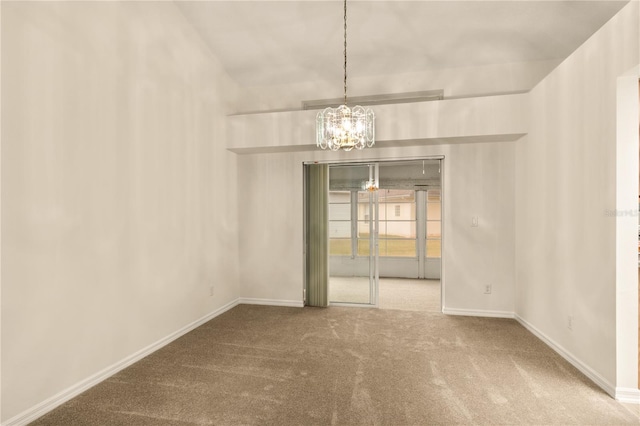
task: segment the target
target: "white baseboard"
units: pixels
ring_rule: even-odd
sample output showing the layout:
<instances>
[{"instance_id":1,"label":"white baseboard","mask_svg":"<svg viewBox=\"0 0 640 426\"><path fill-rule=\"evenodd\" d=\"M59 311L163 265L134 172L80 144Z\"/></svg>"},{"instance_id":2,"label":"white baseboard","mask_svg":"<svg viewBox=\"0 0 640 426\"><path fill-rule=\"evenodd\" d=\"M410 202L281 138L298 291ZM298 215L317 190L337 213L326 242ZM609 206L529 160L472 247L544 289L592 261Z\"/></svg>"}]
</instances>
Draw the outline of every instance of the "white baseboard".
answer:
<instances>
[{"instance_id":1,"label":"white baseboard","mask_svg":"<svg viewBox=\"0 0 640 426\"><path fill-rule=\"evenodd\" d=\"M26 425L99 383L203 324L240 304L247 304L294 307L304 307L303 301L250 298L240 298L230 302L167 336L112 365L21 413L6 421L2 426L17 426ZM505 318L514 318L521 324L589 378L606 392L620 402L640 404L640 390L628 388L616 388L594 371L583 363L528 322L514 313L505 311L488 311L445 308L443 314L454 315Z\"/></svg>"},{"instance_id":2,"label":"white baseboard","mask_svg":"<svg viewBox=\"0 0 640 426\"><path fill-rule=\"evenodd\" d=\"M594 370L585 364L572 354L554 341L534 326L516 314L515 319L527 329L551 348L596 384L612 397L618 400L616 388Z\"/></svg>"},{"instance_id":3,"label":"white baseboard","mask_svg":"<svg viewBox=\"0 0 640 426\"><path fill-rule=\"evenodd\" d=\"M443 313L447 315L471 316L480 317L504 318L508 318L512 319L515 318L515 314L513 312L505 311L474 310L463 309L448 308L443 308Z\"/></svg>"},{"instance_id":4,"label":"white baseboard","mask_svg":"<svg viewBox=\"0 0 640 426\"><path fill-rule=\"evenodd\" d=\"M279 300L273 299L251 298L238 298L238 304L261 305L275 306L294 307L304 307L304 304L302 300L297 301L295 300Z\"/></svg>"},{"instance_id":5,"label":"white baseboard","mask_svg":"<svg viewBox=\"0 0 640 426\"><path fill-rule=\"evenodd\" d=\"M19 414L6 421L2 426L20 426L30 423L64 403L122 370L203 324L238 305L238 298L217 309L171 334L144 348L134 353L114 364L72 386Z\"/></svg>"},{"instance_id":6,"label":"white baseboard","mask_svg":"<svg viewBox=\"0 0 640 426\"><path fill-rule=\"evenodd\" d=\"M615 399L623 403L640 404L640 390L631 388L621 388L619 387L615 389Z\"/></svg>"}]
</instances>

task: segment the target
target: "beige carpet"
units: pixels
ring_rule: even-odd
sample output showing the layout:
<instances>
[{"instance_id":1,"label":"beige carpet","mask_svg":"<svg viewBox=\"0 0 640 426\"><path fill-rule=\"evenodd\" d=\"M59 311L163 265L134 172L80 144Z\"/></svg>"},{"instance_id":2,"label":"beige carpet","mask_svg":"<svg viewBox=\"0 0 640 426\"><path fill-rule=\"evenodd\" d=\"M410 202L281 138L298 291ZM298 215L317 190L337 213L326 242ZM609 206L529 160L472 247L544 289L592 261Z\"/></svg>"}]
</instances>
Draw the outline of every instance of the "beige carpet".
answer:
<instances>
[{"instance_id":1,"label":"beige carpet","mask_svg":"<svg viewBox=\"0 0 640 426\"><path fill-rule=\"evenodd\" d=\"M383 309L393 309L430 312L441 312L440 293L440 280L391 278L379 278L379 307ZM330 277L330 301L342 303L369 303L369 282L368 277Z\"/></svg>"},{"instance_id":2,"label":"beige carpet","mask_svg":"<svg viewBox=\"0 0 640 426\"><path fill-rule=\"evenodd\" d=\"M504 424L639 424L640 416L611 398L516 322L512 320L446 316L442 314L367 308L290 308L240 305L93 388L37 421L36 425L361 425Z\"/></svg>"},{"instance_id":3,"label":"beige carpet","mask_svg":"<svg viewBox=\"0 0 640 426\"><path fill-rule=\"evenodd\" d=\"M369 295L370 291L369 277L337 277L331 276L329 280L329 298L330 302L362 304L370 304L370 299Z\"/></svg>"}]
</instances>

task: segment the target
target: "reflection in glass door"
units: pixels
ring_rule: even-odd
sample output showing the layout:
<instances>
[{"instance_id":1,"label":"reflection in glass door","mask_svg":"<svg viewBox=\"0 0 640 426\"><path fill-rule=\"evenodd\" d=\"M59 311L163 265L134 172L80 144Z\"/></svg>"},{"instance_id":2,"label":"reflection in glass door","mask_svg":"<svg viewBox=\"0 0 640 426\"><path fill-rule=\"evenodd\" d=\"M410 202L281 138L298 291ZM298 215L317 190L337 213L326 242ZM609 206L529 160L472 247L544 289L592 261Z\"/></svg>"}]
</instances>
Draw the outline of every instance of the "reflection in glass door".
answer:
<instances>
[{"instance_id":1,"label":"reflection in glass door","mask_svg":"<svg viewBox=\"0 0 640 426\"><path fill-rule=\"evenodd\" d=\"M328 266L329 284L328 295L330 303L388 306L399 306L399 300L407 300L412 308L440 310L441 300L442 193L441 158L429 159L386 161L371 164L367 163L335 164L329 165L329 190L328 215L329 253ZM408 296L413 290L407 290L410 281L399 282L404 279L413 280L423 296L430 299L425 303L418 297ZM422 291L428 285L438 290ZM382 289L378 280L382 276ZM384 297L380 301L380 291Z\"/></svg>"},{"instance_id":2,"label":"reflection in glass door","mask_svg":"<svg viewBox=\"0 0 640 426\"><path fill-rule=\"evenodd\" d=\"M358 164L356 165L334 165L329 168L329 258L330 262L329 271L329 299L331 303L360 304L377 305L378 295L378 265L377 261L378 249L378 164Z\"/></svg>"},{"instance_id":3,"label":"reflection in glass door","mask_svg":"<svg viewBox=\"0 0 640 426\"><path fill-rule=\"evenodd\" d=\"M424 192L424 196L426 204L425 231L424 260L423 277L430 279L440 279L441 239L442 241L442 222L441 213L442 209L441 200L441 188L434 188Z\"/></svg>"}]
</instances>

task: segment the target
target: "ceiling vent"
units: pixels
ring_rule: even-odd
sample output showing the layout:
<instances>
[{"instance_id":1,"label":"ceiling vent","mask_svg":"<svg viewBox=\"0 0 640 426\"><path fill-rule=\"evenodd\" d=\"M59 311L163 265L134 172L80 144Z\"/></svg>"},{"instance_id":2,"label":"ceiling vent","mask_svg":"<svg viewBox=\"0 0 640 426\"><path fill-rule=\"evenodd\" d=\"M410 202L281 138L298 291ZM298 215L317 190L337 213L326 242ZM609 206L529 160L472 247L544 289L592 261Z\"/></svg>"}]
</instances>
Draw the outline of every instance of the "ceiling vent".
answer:
<instances>
[{"instance_id":1,"label":"ceiling vent","mask_svg":"<svg viewBox=\"0 0 640 426\"><path fill-rule=\"evenodd\" d=\"M430 91L411 92L392 94L386 94L366 96L354 97L349 97L349 104L362 106L392 104L420 102L442 100L444 97L444 90L432 90ZM327 107L333 107L344 103L344 98L336 98L334 99L327 99L304 101L302 103L302 109L306 110L323 109Z\"/></svg>"}]
</instances>

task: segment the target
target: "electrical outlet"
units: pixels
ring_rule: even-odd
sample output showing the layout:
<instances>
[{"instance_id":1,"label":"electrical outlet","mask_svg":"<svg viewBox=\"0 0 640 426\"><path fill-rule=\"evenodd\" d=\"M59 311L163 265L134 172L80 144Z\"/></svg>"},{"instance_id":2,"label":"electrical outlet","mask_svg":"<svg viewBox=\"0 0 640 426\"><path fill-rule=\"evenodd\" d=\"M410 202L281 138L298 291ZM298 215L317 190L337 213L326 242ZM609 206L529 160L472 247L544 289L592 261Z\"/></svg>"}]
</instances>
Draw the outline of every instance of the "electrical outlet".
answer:
<instances>
[{"instance_id":1,"label":"electrical outlet","mask_svg":"<svg viewBox=\"0 0 640 426\"><path fill-rule=\"evenodd\" d=\"M571 315L570 314L567 318L567 326L569 330L572 330L573 328L573 316Z\"/></svg>"},{"instance_id":2,"label":"electrical outlet","mask_svg":"<svg viewBox=\"0 0 640 426\"><path fill-rule=\"evenodd\" d=\"M214 287L212 284L209 289L210 291L210 296L213 296L214 294Z\"/></svg>"},{"instance_id":3,"label":"electrical outlet","mask_svg":"<svg viewBox=\"0 0 640 426\"><path fill-rule=\"evenodd\" d=\"M485 285L484 295L485 294L491 294L492 290L492 286L489 284L487 285Z\"/></svg>"}]
</instances>

